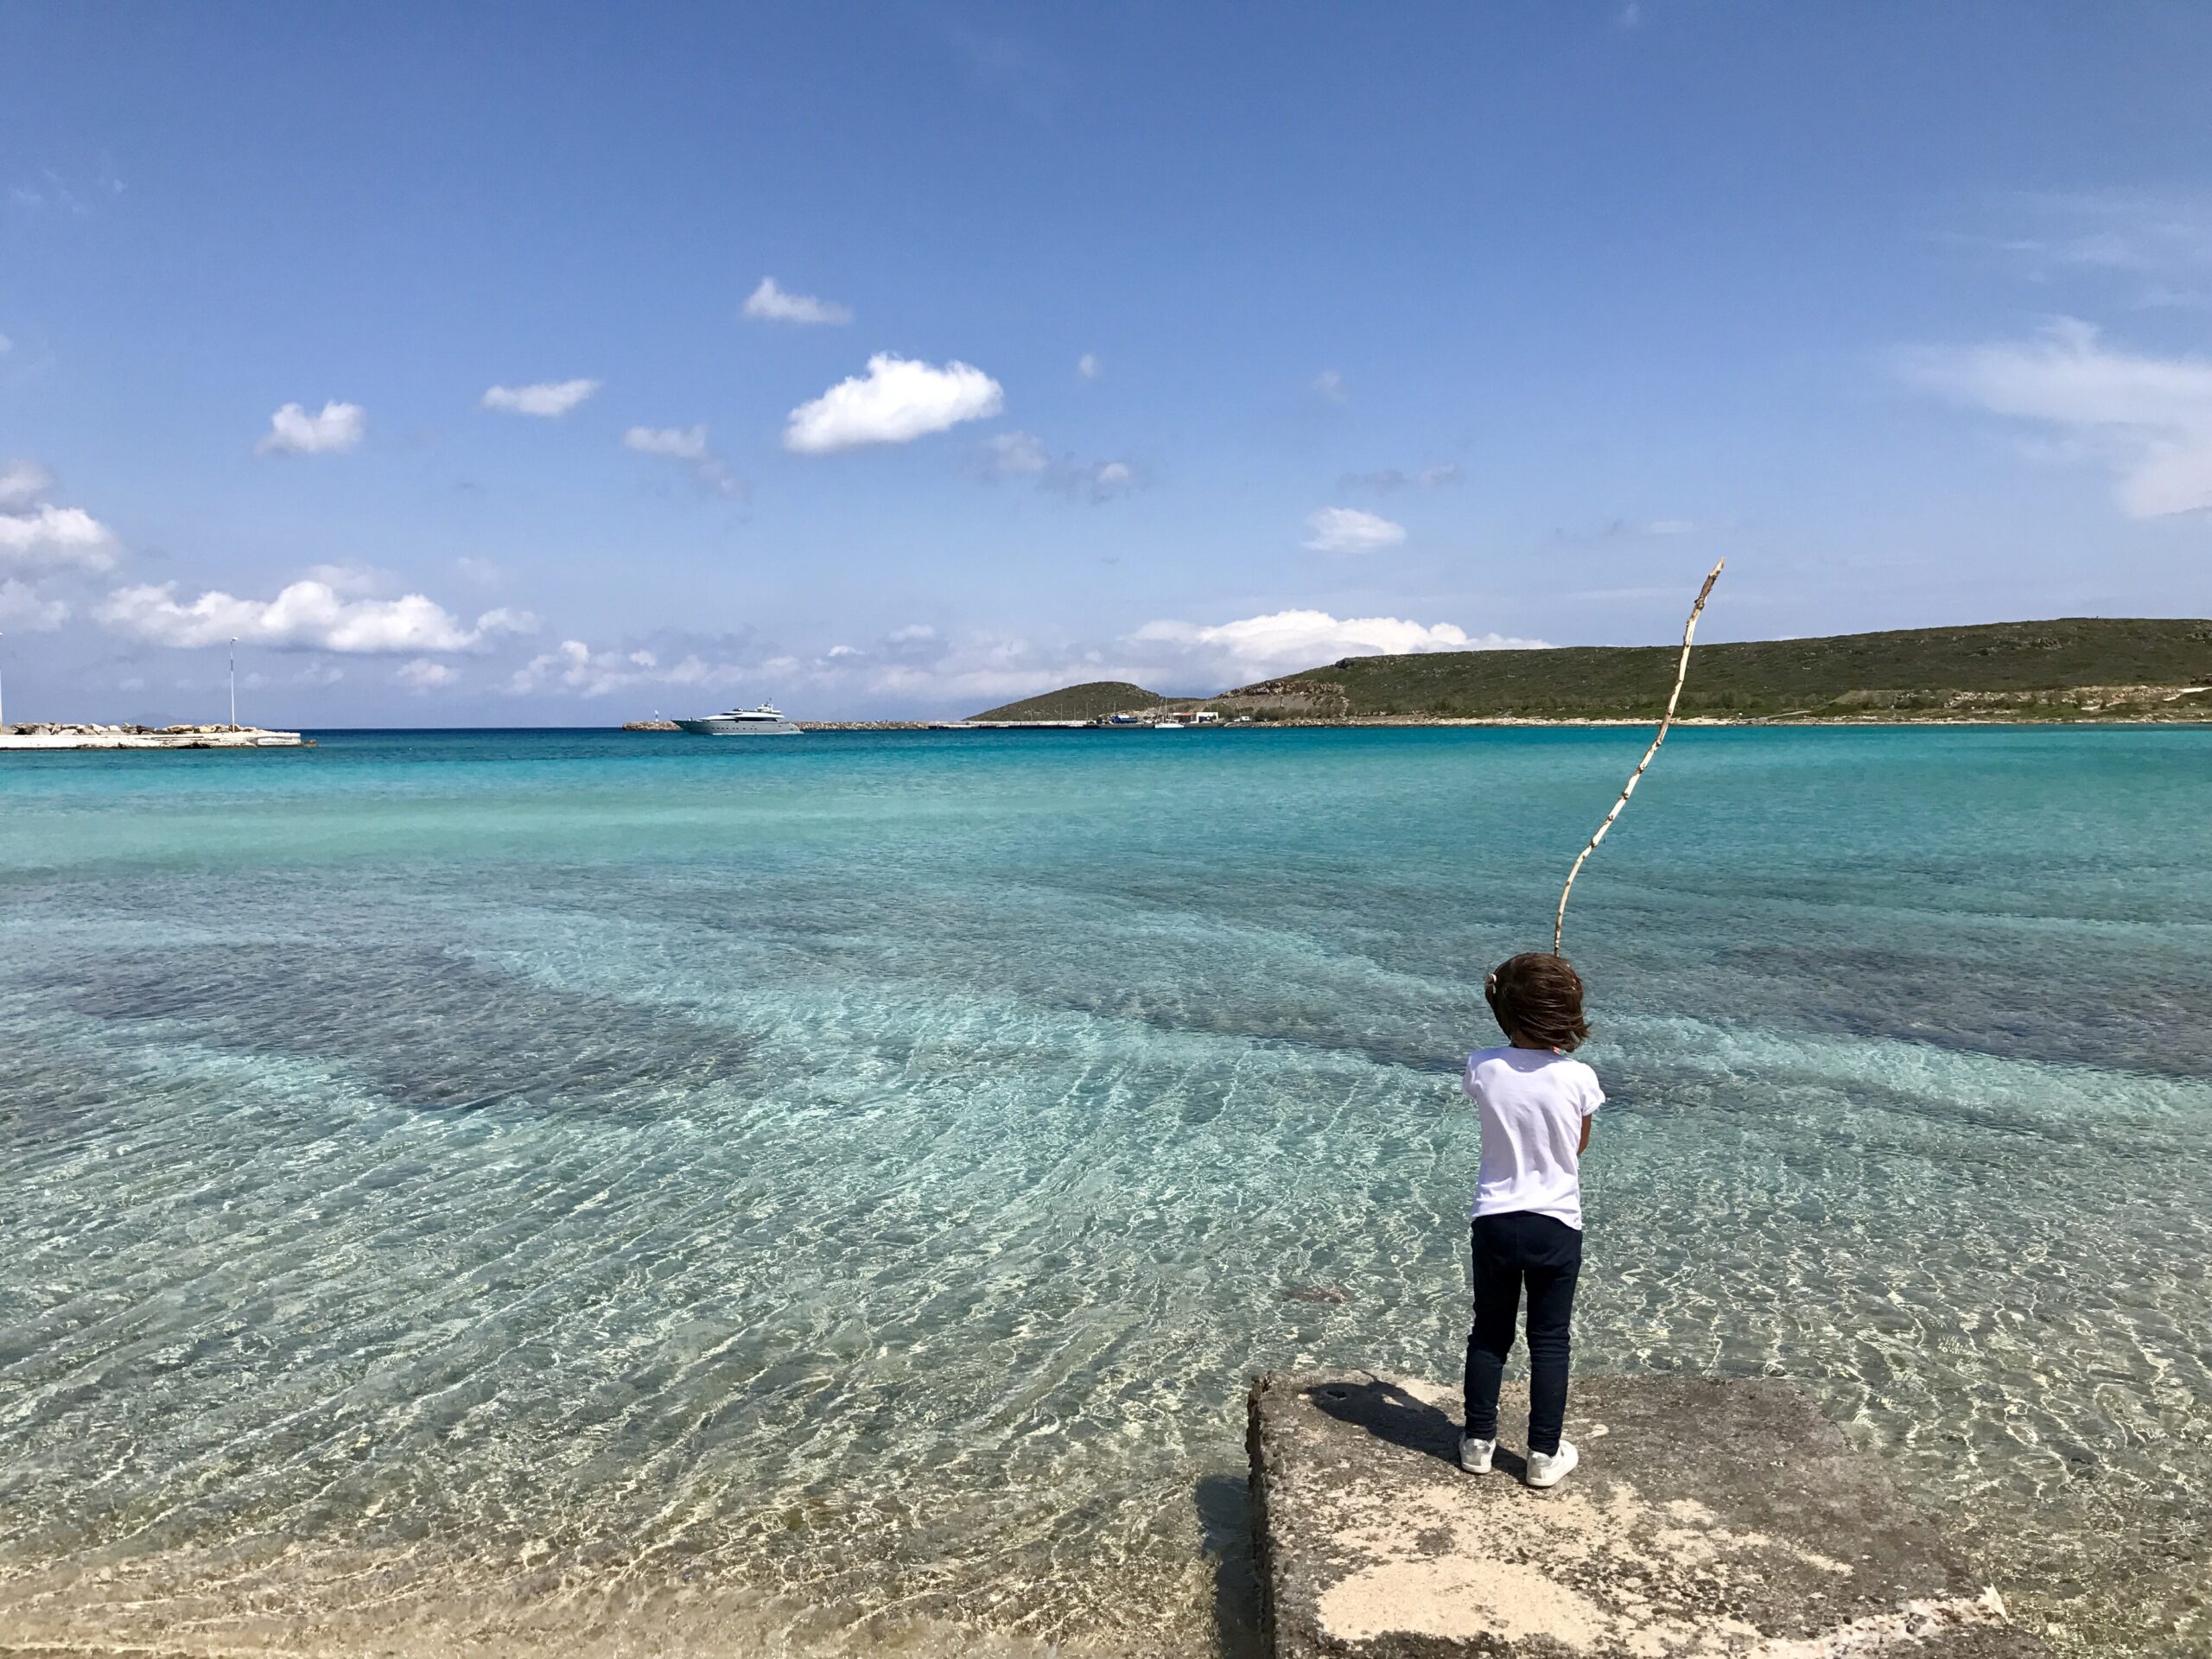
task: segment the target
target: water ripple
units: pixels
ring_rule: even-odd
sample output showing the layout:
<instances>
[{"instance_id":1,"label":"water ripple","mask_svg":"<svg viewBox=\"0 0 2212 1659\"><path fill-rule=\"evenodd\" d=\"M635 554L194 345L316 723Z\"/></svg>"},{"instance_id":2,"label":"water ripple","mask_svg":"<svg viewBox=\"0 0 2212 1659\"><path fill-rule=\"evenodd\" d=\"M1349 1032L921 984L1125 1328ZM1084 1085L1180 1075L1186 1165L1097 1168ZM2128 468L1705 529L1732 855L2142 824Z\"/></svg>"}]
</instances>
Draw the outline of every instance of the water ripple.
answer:
<instances>
[{"instance_id":1,"label":"water ripple","mask_svg":"<svg viewBox=\"0 0 2212 1659\"><path fill-rule=\"evenodd\" d=\"M0 1613L10 1638L254 1650L769 1652L1202 1652L1249 1635L1239 1395L1254 1370L1335 1362L1449 1375L1463 1332L1463 1212L1475 1141L1452 1081L1458 1050L1484 1039L1478 972L1522 944L1633 735L1226 733L1173 754L1086 738L810 741L776 757L612 738L334 738L300 767L11 771L0 1043ZM1577 1351L1593 1368L1793 1376L1958 1527L2014 1602L2082 1652L2200 1651L2212 1529L2212 882L2183 847L2212 808L2212 734L1686 734L1579 893L1569 940L1597 989L1595 1063L1613 1095L1590 1166L1591 1255Z\"/></svg>"}]
</instances>

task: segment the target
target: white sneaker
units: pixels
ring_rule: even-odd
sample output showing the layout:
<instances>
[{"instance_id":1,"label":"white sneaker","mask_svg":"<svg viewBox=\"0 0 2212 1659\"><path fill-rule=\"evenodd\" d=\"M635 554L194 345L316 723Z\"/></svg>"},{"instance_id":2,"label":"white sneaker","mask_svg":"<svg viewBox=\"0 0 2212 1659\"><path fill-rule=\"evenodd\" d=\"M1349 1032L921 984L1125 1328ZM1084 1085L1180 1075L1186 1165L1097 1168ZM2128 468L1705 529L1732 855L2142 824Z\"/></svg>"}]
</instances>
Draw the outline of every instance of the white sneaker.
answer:
<instances>
[{"instance_id":1,"label":"white sneaker","mask_svg":"<svg viewBox=\"0 0 2212 1659\"><path fill-rule=\"evenodd\" d=\"M1548 1455L1530 1452L1527 1457L1526 1484L1532 1488L1542 1489L1555 1485L1574 1469L1579 1462L1579 1452L1571 1442L1562 1440L1556 1452Z\"/></svg>"},{"instance_id":2,"label":"white sneaker","mask_svg":"<svg viewBox=\"0 0 2212 1659\"><path fill-rule=\"evenodd\" d=\"M1472 1474L1483 1474L1491 1471L1493 1456L1497 1444L1495 1440L1482 1440L1463 1435L1459 1442L1459 1464L1464 1471Z\"/></svg>"}]
</instances>

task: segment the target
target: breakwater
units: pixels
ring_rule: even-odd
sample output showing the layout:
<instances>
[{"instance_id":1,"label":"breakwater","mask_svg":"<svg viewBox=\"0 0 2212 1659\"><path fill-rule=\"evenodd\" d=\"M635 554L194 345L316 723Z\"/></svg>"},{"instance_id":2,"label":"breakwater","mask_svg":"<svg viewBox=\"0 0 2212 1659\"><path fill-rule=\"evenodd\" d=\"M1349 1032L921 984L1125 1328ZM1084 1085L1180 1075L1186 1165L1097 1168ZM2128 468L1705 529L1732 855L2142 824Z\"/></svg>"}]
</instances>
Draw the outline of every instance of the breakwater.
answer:
<instances>
[{"instance_id":1,"label":"breakwater","mask_svg":"<svg viewBox=\"0 0 2212 1659\"><path fill-rule=\"evenodd\" d=\"M38 722L0 728L0 752L96 750L234 749L312 747L300 732L218 725L181 725L162 728L61 722Z\"/></svg>"}]
</instances>

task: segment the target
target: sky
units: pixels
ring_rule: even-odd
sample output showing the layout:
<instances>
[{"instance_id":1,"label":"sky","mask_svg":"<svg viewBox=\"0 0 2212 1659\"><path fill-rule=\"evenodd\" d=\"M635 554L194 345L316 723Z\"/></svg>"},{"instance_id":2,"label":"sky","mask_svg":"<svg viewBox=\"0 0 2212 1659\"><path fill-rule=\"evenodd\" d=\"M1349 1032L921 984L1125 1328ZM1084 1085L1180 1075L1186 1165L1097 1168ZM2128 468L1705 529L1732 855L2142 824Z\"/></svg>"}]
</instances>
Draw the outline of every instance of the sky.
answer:
<instances>
[{"instance_id":1,"label":"sky","mask_svg":"<svg viewBox=\"0 0 2212 1659\"><path fill-rule=\"evenodd\" d=\"M1592 4L613 4L100 6L17 0L0 6L0 659L8 720L219 721L234 636L242 720L294 727L601 724L773 699L801 718L950 716L1084 678L1201 694L1363 652L1667 640L1713 560L1729 563L1699 637L1739 639L2058 615L2212 615L2212 8L2196 3Z\"/></svg>"}]
</instances>

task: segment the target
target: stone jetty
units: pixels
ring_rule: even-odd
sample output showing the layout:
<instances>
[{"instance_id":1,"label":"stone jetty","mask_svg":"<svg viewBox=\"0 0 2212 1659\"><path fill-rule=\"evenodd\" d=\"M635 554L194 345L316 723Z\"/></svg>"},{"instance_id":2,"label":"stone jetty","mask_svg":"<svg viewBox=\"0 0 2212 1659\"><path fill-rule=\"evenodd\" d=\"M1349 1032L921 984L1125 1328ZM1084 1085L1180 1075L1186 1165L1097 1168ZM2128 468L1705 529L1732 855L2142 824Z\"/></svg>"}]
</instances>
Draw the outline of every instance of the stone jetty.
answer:
<instances>
[{"instance_id":1,"label":"stone jetty","mask_svg":"<svg viewBox=\"0 0 2212 1659\"><path fill-rule=\"evenodd\" d=\"M156 728L143 726L41 722L0 727L0 752L107 749L188 749L289 747L308 746L301 733L221 725L182 725Z\"/></svg>"},{"instance_id":2,"label":"stone jetty","mask_svg":"<svg viewBox=\"0 0 2212 1659\"><path fill-rule=\"evenodd\" d=\"M1267 1639L1276 1659L2023 1659L2047 1652L2040 1639L2010 1624L1998 1594L1977 1580L1935 1519L1904 1500L1878 1462L1854 1451L1806 1393L1784 1381L1578 1376L1567 1431L1583 1452L1580 1469L1547 1492L1526 1488L1510 1438L1525 1421L1526 1392L1502 1402L1504 1433L1491 1474L1471 1477L1457 1467L1458 1389L1364 1370L1263 1376L1250 1390L1248 1433L1254 1528Z\"/></svg>"}]
</instances>

